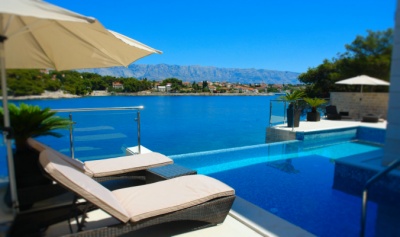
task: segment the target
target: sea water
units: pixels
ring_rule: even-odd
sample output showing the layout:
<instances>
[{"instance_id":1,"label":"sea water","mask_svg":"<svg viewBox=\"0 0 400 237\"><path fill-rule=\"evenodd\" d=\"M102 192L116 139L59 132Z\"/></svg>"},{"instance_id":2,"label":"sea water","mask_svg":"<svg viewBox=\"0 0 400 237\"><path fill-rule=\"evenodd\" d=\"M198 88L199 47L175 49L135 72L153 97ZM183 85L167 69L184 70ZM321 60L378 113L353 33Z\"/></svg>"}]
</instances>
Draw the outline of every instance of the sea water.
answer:
<instances>
[{"instance_id":1,"label":"sea water","mask_svg":"<svg viewBox=\"0 0 400 237\"><path fill-rule=\"evenodd\" d=\"M172 155L245 146L265 143L265 132L269 122L269 112L270 100L274 100L278 96L106 96L102 97L90 97L63 99L51 99L11 101L16 104L25 103L53 109L114 107L135 106L145 106L141 113L141 144L150 149L168 155ZM124 148L137 145L135 112L119 111L105 111L107 112L73 113L73 118L77 123L74 133L77 152L83 160L87 156L93 158L112 155L124 155ZM64 136L60 138L44 137L44 141L67 154L69 145L68 138L68 132L64 131ZM0 176L4 174L6 162L3 154L0 159ZM112 154L107 154L102 148L115 148ZM115 145L111 141L123 143L122 148ZM102 137L114 138L110 140L101 140ZM69 114L58 114L67 118ZM1 153L5 154L4 144Z\"/></svg>"}]
</instances>

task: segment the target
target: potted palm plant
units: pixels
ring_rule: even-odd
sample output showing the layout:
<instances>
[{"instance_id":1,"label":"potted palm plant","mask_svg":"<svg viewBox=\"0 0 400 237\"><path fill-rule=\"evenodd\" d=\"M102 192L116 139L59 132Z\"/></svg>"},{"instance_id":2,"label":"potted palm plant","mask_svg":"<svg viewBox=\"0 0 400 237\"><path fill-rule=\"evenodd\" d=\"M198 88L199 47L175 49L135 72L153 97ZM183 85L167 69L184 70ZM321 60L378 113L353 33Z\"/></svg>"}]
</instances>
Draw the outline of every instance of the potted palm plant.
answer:
<instances>
[{"instance_id":1,"label":"potted palm plant","mask_svg":"<svg viewBox=\"0 0 400 237\"><path fill-rule=\"evenodd\" d=\"M320 121L320 114L317 110L317 108L321 105L325 104L327 101L323 99L317 98L304 98L304 100L311 108L311 112L308 112L307 115L307 121Z\"/></svg>"},{"instance_id":2,"label":"potted palm plant","mask_svg":"<svg viewBox=\"0 0 400 237\"><path fill-rule=\"evenodd\" d=\"M10 121L13 132L13 136L15 140L16 151L17 153L28 149L27 139L31 137L35 137L44 136L48 135L56 137L60 137L63 135L53 130L59 129L63 129L67 128L71 123L68 118L63 118L55 116L56 112L52 111L48 108L41 109L39 106L29 105L21 103L19 107L14 104L9 104ZM3 114L3 110L4 109L0 108L0 129L4 128Z\"/></svg>"},{"instance_id":3,"label":"potted palm plant","mask_svg":"<svg viewBox=\"0 0 400 237\"><path fill-rule=\"evenodd\" d=\"M289 102L289 105L287 109L287 121L288 127L299 127L300 117L302 109L298 106L298 100L302 98L306 94L302 91L300 90L296 90L290 93L286 93L286 95L280 97L280 99L284 100Z\"/></svg>"},{"instance_id":4,"label":"potted palm plant","mask_svg":"<svg viewBox=\"0 0 400 237\"><path fill-rule=\"evenodd\" d=\"M15 141L14 158L14 167L18 191L18 193L25 188L31 188L40 185L45 185L51 183L51 181L43 177L39 168L38 161L39 156L38 152L30 148L26 141L30 137L36 137L48 135L58 137L63 136L59 133L53 130L67 128L71 123L68 119L55 116L55 112L51 111L50 108L42 109L38 106L29 105L21 103L19 107L14 104L9 104L10 121L12 130L12 135ZM0 112L0 129L4 129L3 109L1 107ZM20 202L23 197L19 197ZM32 193L29 195L36 195ZM20 196L25 196L23 195L17 194Z\"/></svg>"}]
</instances>

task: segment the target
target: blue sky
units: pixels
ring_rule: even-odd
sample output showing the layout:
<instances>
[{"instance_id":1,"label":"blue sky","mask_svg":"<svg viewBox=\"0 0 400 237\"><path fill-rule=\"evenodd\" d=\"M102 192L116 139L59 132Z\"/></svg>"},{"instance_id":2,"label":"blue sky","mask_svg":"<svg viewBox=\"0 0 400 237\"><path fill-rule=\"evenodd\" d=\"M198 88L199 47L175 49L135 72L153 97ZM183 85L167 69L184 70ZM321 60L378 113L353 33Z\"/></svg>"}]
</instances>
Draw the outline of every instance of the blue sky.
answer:
<instances>
[{"instance_id":1,"label":"blue sky","mask_svg":"<svg viewBox=\"0 0 400 237\"><path fill-rule=\"evenodd\" d=\"M344 45L352 42L357 35L366 35L368 30L385 30L390 27L394 27L396 0L307 0L303 1L293 0L274 1L266 0L249 0L245 1L231 0L196 0L188 1L170 0L166 1L156 0L148 0L144 1L128 0L101 1L97 0L71 1L63 0L47 0L49 2L79 13L97 18L106 28L119 32L157 49L163 51L163 55L153 55L137 61L136 64L157 64L162 63L178 65L192 65L211 66L231 68L251 68L300 72L306 72L308 68L318 66L325 59L330 59L345 51Z\"/></svg>"}]
</instances>

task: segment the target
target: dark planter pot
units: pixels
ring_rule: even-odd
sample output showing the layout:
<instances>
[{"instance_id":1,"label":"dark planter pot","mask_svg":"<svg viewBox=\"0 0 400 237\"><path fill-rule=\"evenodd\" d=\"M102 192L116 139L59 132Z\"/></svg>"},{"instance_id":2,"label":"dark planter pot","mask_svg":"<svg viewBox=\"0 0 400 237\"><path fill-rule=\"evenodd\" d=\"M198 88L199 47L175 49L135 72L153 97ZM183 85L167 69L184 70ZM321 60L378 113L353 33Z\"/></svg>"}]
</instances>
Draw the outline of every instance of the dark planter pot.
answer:
<instances>
[{"instance_id":1,"label":"dark planter pot","mask_svg":"<svg viewBox=\"0 0 400 237\"><path fill-rule=\"evenodd\" d=\"M44 176L40 168L40 165L38 159L40 154L35 150L27 149L20 151L14 152L14 168L17 187L17 191L18 199L20 206L20 210L26 210L31 208L34 203L51 197L60 194L65 193L64 189L53 184L52 181ZM9 186L4 197L4 200L7 205L11 207L11 198L10 191Z\"/></svg>"},{"instance_id":2,"label":"dark planter pot","mask_svg":"<svg viewBox=\"0 0 400 237\"><path fill-rule=\"evenodd\" d=\"M51 180L44 177L40 169L38 159L40 154L36 150L26 149L27 150L18 151L14 153L14 161L15 173L17 184L18 189L23 188L51 183Z\"/></svg>"},{"instance_id":3,"label":"dark planter pot","mask_svg":"<svg viewBox=\"0 0 400 237\"><path fill-rule=\"evenodd\" d=\"M320 113L318 112L308 112L307 115L307 121L312 121L317 122L315 121L320 121Z\"/></svg>"},{"instance_id":4,"label":"dark planter pot","mask_svg":"<svg viewBox=\"0 0 400 237\"><path fill-rule=\"evenodd\" d=\"M293 107L289 106L289 108L287 110L287 121L288 127L299 127L301 111L299 110L295 110L293 115ZM293 116L294 114L294 118Z\"/></svg>"}]
</instances>

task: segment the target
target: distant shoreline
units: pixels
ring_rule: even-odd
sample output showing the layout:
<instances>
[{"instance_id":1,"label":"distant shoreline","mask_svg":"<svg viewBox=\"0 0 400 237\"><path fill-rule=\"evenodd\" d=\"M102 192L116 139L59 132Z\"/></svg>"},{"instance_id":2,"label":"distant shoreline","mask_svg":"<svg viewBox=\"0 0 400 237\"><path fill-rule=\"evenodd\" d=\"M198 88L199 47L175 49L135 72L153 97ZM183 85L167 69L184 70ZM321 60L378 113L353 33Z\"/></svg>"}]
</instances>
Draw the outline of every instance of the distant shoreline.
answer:
<instances>
[{"instance_id":1,"label":"distant shoreline","mask_svg":"<svg viewBox=\"0 0 400 237\"><path fill-rule=\"evenodd\" d=\"M275 93L261 93L257 94L249 93L172 93L150 92L126 93L117 93L113 94L105 91L93 91L92 94L83 96L74 95L67 93L62 92L64 91L59 91L53 92L47 91L41 95L17 96L9 96L8 99L11 100L24 100L47 99L57 99L76 98L96 96L273 96Z\"/></svg>"}]
</instances>

